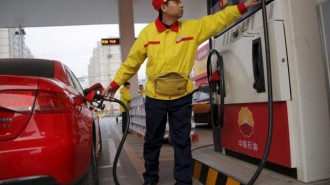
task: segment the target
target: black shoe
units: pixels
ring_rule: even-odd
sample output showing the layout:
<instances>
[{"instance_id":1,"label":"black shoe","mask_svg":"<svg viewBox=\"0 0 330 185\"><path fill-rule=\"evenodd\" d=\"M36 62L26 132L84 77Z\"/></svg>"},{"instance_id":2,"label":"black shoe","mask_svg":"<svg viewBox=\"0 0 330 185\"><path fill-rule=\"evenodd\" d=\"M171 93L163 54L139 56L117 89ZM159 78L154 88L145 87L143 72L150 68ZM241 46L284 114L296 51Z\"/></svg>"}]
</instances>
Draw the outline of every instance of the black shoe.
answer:
<instances>
[{"instance_id":1,"label":"black shoe","mask_svg":"<svg viewBox=\"0 0 330 185\"><path fill-rule=\"evenodd\" d=\"M158 181L155 181L151 182L144 182L143 185L157 185L158 183Z\"/></svg>"}]
</instances>

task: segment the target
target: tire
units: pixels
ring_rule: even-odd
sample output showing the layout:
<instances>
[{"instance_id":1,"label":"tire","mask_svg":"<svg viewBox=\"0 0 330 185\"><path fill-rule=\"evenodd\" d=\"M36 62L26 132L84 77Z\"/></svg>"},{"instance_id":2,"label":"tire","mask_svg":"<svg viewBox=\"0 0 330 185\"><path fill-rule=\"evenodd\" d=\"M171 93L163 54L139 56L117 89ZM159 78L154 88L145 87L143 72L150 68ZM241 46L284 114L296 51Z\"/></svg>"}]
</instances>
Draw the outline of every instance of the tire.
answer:
<instances>
[{"instance_id":1,"label":"tire","mask_svg":"<svg viewBox=\"0 0 330 185\"><path fill-rule=\"evenodd\" d=\"M94 144L92 141L91 154L89 168L87 173L83 178L79 184L80 185L99 185L98 174L97 166L96 161L96 157L94 148Z\"/></svg>"}]
</instances>

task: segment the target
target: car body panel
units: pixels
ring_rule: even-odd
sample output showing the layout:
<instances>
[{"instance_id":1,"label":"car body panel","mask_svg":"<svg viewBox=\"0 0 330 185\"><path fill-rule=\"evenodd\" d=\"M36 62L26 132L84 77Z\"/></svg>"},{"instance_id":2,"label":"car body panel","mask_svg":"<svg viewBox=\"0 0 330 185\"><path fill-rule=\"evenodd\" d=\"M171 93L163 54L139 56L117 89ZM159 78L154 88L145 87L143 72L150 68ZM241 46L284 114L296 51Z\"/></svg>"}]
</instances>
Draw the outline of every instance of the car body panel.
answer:
<instances>
[{"instance_id":1,"label":"car body panel","mask_svg":"<svg viewBox=\"0 0 330 185\"><path fill-rule=\"evenodd\" d=\"M15 179L37 176L48 176L55 179L60 184L69 184L76 182L84 176L88 171L91 153L92 141L96 147L95 152L98 157L100 151L101 145L99 129L99 121L95 112L90 108L91 104L85 101L81 88L77 86L77 82L73 82L75 77L68 73L69 69L61 63L57 61L41 60L44 62L54 63L54 78L29 76L18 76L0 73L0 97L6 95L6 91L12 91L31 90L36 91L34 104L31 111L20 112L16 110L8 109L5 105L9 106L10 102L0 99L0 120L11 119L13 125L19 122L24 122L16 131L14 135L1 140L2 134L6 134L5 128L0 127L0 184L2 180ZM62 97L65 102L65 106L55 110L50 106L49 111L45 105L42 109L35 108L44 104L48 97L38 98L43 94L54 94L54 97ZM62 99L54 99L59 102L53 102L55 105L61 103ZM10 59L10 61L20 60L25 63L24 59ZM31 61L41 62L39 60L27 59Z\"/></svg>"},{"instance_id":2,"label":"car body panel","mask_svg":"<svg viewBox=\"0 0 330 185\"><path fill-rule=\"evenodd\" d=\"M203 84L203 85L199 87L199 89L195 94L193 98L193 102L192 105L194 122L198 125L200 123L206 123L210 124L211 122L211 109L209 97L209 88L208 84Z\"/></svg>"}]
</instances>

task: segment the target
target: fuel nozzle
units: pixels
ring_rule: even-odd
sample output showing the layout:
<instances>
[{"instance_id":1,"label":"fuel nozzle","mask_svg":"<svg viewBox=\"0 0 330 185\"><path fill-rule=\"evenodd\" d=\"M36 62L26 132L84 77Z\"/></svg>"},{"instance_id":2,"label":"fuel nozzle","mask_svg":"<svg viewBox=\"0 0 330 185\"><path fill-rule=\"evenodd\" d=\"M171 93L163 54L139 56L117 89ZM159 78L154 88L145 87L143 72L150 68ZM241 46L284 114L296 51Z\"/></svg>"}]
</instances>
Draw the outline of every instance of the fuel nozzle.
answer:
<instances>
[{"instance_id":1,"label":"fuel nozzle","mask_svg":"<svg viewBox=\"0 0 330 185\"><path fill-rule=\"evenodd\" d=\"M91 105L99 109L104 110L105 106L103 103L104 99L104 98L101 94L104 89L102 85L100 83L96 83L90 87L85 89L84 90L85 99L91 103Z\"/></svg>"}]
</instances>

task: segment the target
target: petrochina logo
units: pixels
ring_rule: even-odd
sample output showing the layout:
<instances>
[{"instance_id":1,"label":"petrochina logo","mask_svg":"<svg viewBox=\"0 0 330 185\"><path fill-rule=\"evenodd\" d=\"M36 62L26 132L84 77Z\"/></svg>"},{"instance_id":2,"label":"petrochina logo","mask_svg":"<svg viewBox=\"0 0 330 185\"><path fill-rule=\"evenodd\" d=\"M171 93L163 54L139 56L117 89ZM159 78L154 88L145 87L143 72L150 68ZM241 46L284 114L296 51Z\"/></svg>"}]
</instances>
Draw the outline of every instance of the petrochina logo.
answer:
<instances>
[{"instance_id":1,"label":"petrochina logo","mask_svg":"<svg viewBox=\"0 0 330 185\"><path fill-rule=\"evenodd\" d=\"M254 122L252 112L247 108L249 107L242 107L239 113L238 123L239 125L240 132L242 133L244 137L249 137L253 134L254 128Z\"/></svg>"}]
</instances>

